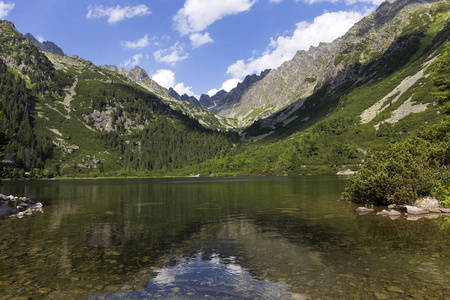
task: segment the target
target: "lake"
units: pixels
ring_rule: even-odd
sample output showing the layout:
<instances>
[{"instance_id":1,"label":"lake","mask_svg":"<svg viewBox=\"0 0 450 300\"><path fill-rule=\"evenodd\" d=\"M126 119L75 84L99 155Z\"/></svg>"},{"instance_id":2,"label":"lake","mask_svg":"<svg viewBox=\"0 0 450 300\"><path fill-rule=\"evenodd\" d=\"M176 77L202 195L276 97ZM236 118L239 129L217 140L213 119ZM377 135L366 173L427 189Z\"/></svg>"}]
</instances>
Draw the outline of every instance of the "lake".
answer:
<instances>
[{"instance_id":1,"label":"lake","mask_svg":"<svg viewBox=\"0 0 450 300\"><path fill-rule=\"evenodd\" d=\"M280 299L441 299L450 298L450 216L412 219L404 216L394 219L373 214L361 216L354 211L359 206L339 199L347 184L346 177L330 176L302 177L143 179L26 181L6 181L0 188L0 193L31 197L44 203L44 213L18 219L0 218L0 298L18 297L64 299Z\"/></svg>"}]
</instances>

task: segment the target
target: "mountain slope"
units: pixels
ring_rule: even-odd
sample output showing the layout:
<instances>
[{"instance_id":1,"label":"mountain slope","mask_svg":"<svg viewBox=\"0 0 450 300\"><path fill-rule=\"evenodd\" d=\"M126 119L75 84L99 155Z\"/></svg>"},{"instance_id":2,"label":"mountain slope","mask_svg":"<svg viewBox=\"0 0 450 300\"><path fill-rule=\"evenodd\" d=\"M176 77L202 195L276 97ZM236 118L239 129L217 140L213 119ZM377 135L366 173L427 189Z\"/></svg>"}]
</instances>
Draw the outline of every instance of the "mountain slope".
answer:
<instances>
[{"instance_id":1,"label":"mountain slope","mask_svg":"<svg viewBox=\"0 0 450 300\"><path fill-rule=\"evenodd\" d=\"M150 92L158 96L165 104L169 105L172 109L181 111L194 119L196 119L204 126L211 129L224 131L231 130L237 127L236 124L237 124L236 120L219 116L211 111L200 107L194 97L190 97L186 95L180 96L172 89L172 95L169 90L168 90L161 86L149 77L146 71L137 66L129 71L122 68L118 68L114 66L104 65L102 68L121 74L133 82L138 84Z\"/></svg>"},{"instance_id":2,"label":"mountain slope","mask_svg":"<svg viewBox=\"0 0 450 300\"><path fill-rule=\"evenodd\" d=\"M48 41L41 42L36 39L31 33L28 33L24 36L27 38L41 51L48 52L60 55L65 55L61 48L52 42Z\"/></svg>"},{"instance_id":3,"label":"mountain slope","mask_svg":"<svg viewBox=\"0 0 450 300\"><path fill-rule=\"evenodd\" d=\"M427 23L427 11L437 9L441 6L448 9L448 3L444 1L434 1L399 0L383 2L376 11L356 24L342 37L329 44L321 44L317 47L311 47L309 51L298 51L292 60L285 62L278 68L272 71L262 80L256 83L244 92L238 103L231 107L220 112L220 115L238 119L242 127L248 126L256 120L276 112L297 101L297 106L302 106L302 102L325 86L334 87L360 74L376 61L388 58L390 53L399 52L393 47L414 47L415 40L409 39L406 28L410 26L409 30L414 31L413 23L420 22L422 30ZM365 72L366 79L360 77L360 81L369 79L376 74ZM420 11L423 15L414 15ZM389 72L387 65L384 72ZM402 60L400 55L396 60Z\"/></svg>"},{"instance_id":4,"label":"mountain slope","mask_svg":"<svg viewBox=\"0 0 450 300\"><path fill-rule=\"evenodd\" d=\"M16 135L5 151L18 163L19 167L46 176L62 175L77 176L84 174L152 174L169 171L174 172L182 166L196 163L227 152L232 147L228 135L201 126L198 121L179 110L173 109L155 94L149 91L149 87L132 81L123 75L94 65L89 61L40 51L27 39L22 36L10 22L2 21L0 25L0 75L2 79L0 86L0 99L6 121L1 124L1 130L8 129Z\"/></svg>"},{"instance_id":5,"label":"mountain slope","mask_svg":"<svg viewBox=\"0 0 450 300\"><path fill-rule=\"evenodd\" d=\"M368 20L382 19L385 25L399 34L383 53L363 65L353 61L354 56L346 57L347 63L354 74L337 82L331 81L315 91L309 96L291 104L268 117L257 121L243 131L243 137L251 143L241 145L226 157L206 162L204 168L215 174L304 174L333 173L347 169L358 170L361 163L378 151L383 150L389 145L416 135L431 126L442 122L442 108L436 106L435 89L432 79L437 59L444 53L445 46L450 40L450 2L441 2L420 3L413 1L401 1L404 7L393 15L393 10L386 10L391 14L385 17L379 13L372 16ZM275 70L272 70L263 80L254 85L251 89L267 80ZM337 55L332 63L338 65L343 61ZM403 26L397 27L399 19L403 21ZM274 89L274 93L280 90Z\"/></svg>"}]
</instances>

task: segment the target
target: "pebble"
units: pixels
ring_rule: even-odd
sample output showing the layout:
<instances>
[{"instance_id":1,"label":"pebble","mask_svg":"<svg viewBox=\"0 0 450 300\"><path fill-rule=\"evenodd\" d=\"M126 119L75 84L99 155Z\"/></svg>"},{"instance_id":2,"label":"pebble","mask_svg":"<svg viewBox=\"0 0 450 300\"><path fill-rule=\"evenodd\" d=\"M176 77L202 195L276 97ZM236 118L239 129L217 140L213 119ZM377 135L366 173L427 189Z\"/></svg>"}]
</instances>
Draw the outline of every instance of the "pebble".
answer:
<instances>
[{"instance_id":1,"label":"pebble","mask_svg":"<svg viewBox=\"0 0 450 300\"><path fill-rule=\"evenodd\" d=\"M391 299L390 295L380 292L375 292L375 295L376 299L380 300Z\"/></svg>"},{"instance_id":2,"label":"pebble","mask_svg":"<svg viewBox=\"0 0 450 300\"><path fill-rule=\"evenodd\" d=\"M115 286L109 285L111 286L107 286L103 289L106 293L107 292L117 291L117 287Z\"/></svg>"},{"instance_id":3,"label":"pebble","mask_svg":"<svg viewBox=\"0 0 450 300\"><path fill-rule=\"evenodd\" d=\"M40 288L39 291L39 293L43 294L47 294L52 290L50 288Z\"/></svg>"},{"instance_id":4,"label":"pebble","mask_svg":"<svg viewBox=\"0 0 450 300\"><path fill-rule=\"evenodd\" d=\"M391 286L387 287L387 290L390 292L398 293L402 293L403 295L404 291L403 290L396 286Z\"/></svg>"}]
</instances>

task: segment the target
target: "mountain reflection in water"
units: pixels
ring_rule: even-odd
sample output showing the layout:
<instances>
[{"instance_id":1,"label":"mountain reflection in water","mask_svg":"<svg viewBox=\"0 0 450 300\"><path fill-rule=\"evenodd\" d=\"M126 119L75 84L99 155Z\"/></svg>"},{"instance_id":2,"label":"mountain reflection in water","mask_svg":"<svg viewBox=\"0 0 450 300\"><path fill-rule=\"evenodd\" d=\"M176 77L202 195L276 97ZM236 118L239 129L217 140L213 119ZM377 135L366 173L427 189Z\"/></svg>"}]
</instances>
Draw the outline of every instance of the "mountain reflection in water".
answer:
<instances>
[{"instance_id":1,"label":"mountain reflection in water","mask_svg":"<svg viewBox=\"0 0 450 300\"><path fill-rule=\"evenodd\" d=\"M45 213L14 220L0 216L0 298L26 297L30 299L91 299L194 298L218 298L303 299L304 295L314 299L372 299L379 298L450 299L450 216L440 216L434 220L427 217L412 221L403 215L395 220L371 214L360 216L354 211L358 205L338 200L347 183L345 178L334 176L312 176L308 177L264 178L221 178L86 180L48 181L6 181L0 189L1 193L31 197L43 202Z\"/></svg>"}]
</instances>

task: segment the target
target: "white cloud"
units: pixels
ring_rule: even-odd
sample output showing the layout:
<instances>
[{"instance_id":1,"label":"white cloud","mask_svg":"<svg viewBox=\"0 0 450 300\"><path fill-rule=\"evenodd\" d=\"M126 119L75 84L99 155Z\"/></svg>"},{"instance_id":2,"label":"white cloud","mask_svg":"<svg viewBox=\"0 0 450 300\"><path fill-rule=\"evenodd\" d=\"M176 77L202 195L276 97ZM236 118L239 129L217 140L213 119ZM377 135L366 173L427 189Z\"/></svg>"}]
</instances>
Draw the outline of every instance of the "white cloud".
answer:
<instances>
[{"instance_id":1,"label":"white cloud","mask_svg":"<svg viewBox=\"0 0 450 300\"><path fill-rule=\"evenodd\" d=\"M132 18L138 16L142 16L147 15L151 13L146 5L129 6L121 7L119 4L115 7L94 6L90 5L88 8L88 12L86 16L89 19L96 19L106 17L109 24L113 24L123 20Z\"/></svg>"},{"instance_id":2,"label":"white cloud","mask_svg":"<svg viewBox=\"0 0 450 300\"><path fill-rule=\"evenodd\" d=\"M191 42L194 49L199 47L205 44L209 43L213 43L214 41L210 36L208 32L207 32L203 34L197 33L191 34L190 37Z\"/></svg>"},{"instance_id":3,"label":"white cloud","mask_svg":"<svg viewBox=\"0 0 450 300\"><path fill-rule=\"evenodd\" d=\"M152 76L152 80L156 81L157 83L167 89L171 88L171 87L180 95L186 94L190 96L195 96L199 100L199 96L195 94L192 90L192 87L188 86L187 85L186 87L184 83L176 83L175 78L175 74L173 71L165 69L160 69Z\"/></svg>"},{"instance_id":4,"label":"white cloud","mask_svg":"<svg viewBox=\"0 0 450 300\"><path fill-rule=\"evenodd\" d=\"M298 50L307 50L311 46L316 46L321 42L330 42L346 33L357 21L364 17L364 13L340 11L338 12L328 12L316 17L312 23L303 21L296 24L296 28L292 34L288 36L279 36L275 41L273 38L268 46L268 50L261 56L256 58L251 58L246 61L242 60L237 61L228 67L227 72L235 78L241 78L245 76L256 72L260 72L266 69L271 69L279 67L283 62L292 59L295 54Z\"/></svg>"},{"instance_id":5,"label":"white cloud","mask_svg":"<svg viewBox=\"0 0 450 300\"><path fill-rule=\"evenodd\" d=\"M377 5L377 6L384 2L386 0L345 0L346 5L352 5L358 3L367 3L375 5Z\"/></svg>"},{"instance_id":6,"label":"white cloud","mask_svg":"<svg viewBox=\"0 0 450 300\"><path fill-rule=\"evenodd\" d=\"M326 2L332 3L345 2L346 5L353 5L357 3L367 3L379 6L382 2L386 1L384 0L343 0L345 1L339 0L297 0L294 2L303 2L309 4L321 3ZM272 2L277 1L279 0L270 0Z\"/></svg>"},{"instance_id":7,"label":"white cloud","mask_svg":"<svg viewBox=\"0 0 450 300\"><path fill-rule=\"evenodd\" d=\"M148 46L150 42L148 35L146 34L145 36L137 41L133 42L126 41L122 41L121 44L124 48L129 49L133 49L137 50L142 49Z\"/></svg>"},{"instance_id":8,"label":"white cloud","mask_svg":"<svg viewBox=\"0 0 450 300\"><path fill-rule=\"evenodd\" d=\"M39 35L37 35L36 38L40 43L42 43L46 40L45 39L43 36Z\"/></svg>"},{"instance_id":9,"label":"white cloud","mask_svg":"<svg viewBox=\"0 0 450 300\"><path fill-rule=\"evenodd\" d=\"M211 97L215 95L219 90L217 89L212 89L208 91L207 94L208 95Z\"/></svg>"},{"instance_id":10,"label":"white cloud","mask_svg":"<svg viewBox=\"0 0 450 300\"><path fill-rule=\"evenodd\" d=\"M167 49L161 49L155 52L154 53L154 57L157 62L162 62L167 63L171 65L173 65L177 62L185 59L189 56L184 52L183 46L178 42L174 44L174 45Z\"/></svg>"},{"instance_id":11,"label":"white cloud","mask_svg":"<svg viewBox=\"0 0 450 300\"><path fill-rule=\"evenodd\" d=\"M183 8L179 10L172 20L174 20L176 29L183 35L202 31L210 25L228 15L236 14L247 11L258 1L256 0L186 0Z\"/></svg>"},{"instance_id":12,"label":"white cloud","mask_svg":"<svg viewBox=\"0 0 450 300\"><path fill-rule=\"evenodd\" d=\"M193 96L197 99L199 99L200 96L195 94L192 90L192 87L188 86L184 86L186 85L183 83L178 83L173 87L176 92L180 95L186 94L189 96Z\"/></svg>"},{"instance_id":13,"label":"white cloud","mask_svg":"<svg viewBox=\"0 0 450 300\"><path fill-rule=\"evenodd\" d=\"M234 88L241 82L242 82L242 80L238 78L233 78L228 80L223 83L221 88L219 89L212 89L206 93L210 96L211 96L215 95L218 91L223 90L224 90L227 92L231 91Z\"/></svg>"},{"instance_id":14,"label":"white cloud","mask_svg":"<svg viewBox=\"0 0 450 300\"><path fill-rule=\"evenodd\" d=\"M124 61L123 64L125 67L129 67L138 65L142 59L144 54L140 53L133 56L133 57Z\"/></svg>"},{"instance_id":15,"label":"white cloud","mask_svg":"<svg viewBox=\"0 0 450 300\"><path fill-rule=\"evenodd\" d=\"M160 69L152 76L152 80L156 81L158 84L167 89L171 87L175 86L175 73L169 70L164 69Z\"/></svg>"},{"instance_id":16,"label":"white cloud","mask_svg":"<svg viewBox=\"0 0 450 300\"><path fill-rule=\"evenodd\" d=\"M13 8L14 9L15 4L13 3L9 3L2 1L0 1L0 19L4 19L10 12Z\"/></svg>"},{"instance_id":17,"label":"white cloud","mask_svg":"<svg viewBox=\"0 0 450 300\"><path fill-rule=\"evenodd\" d=\"M269 0L270 3L279 3L283 0Z\"/></svg>"}]
</instances>

